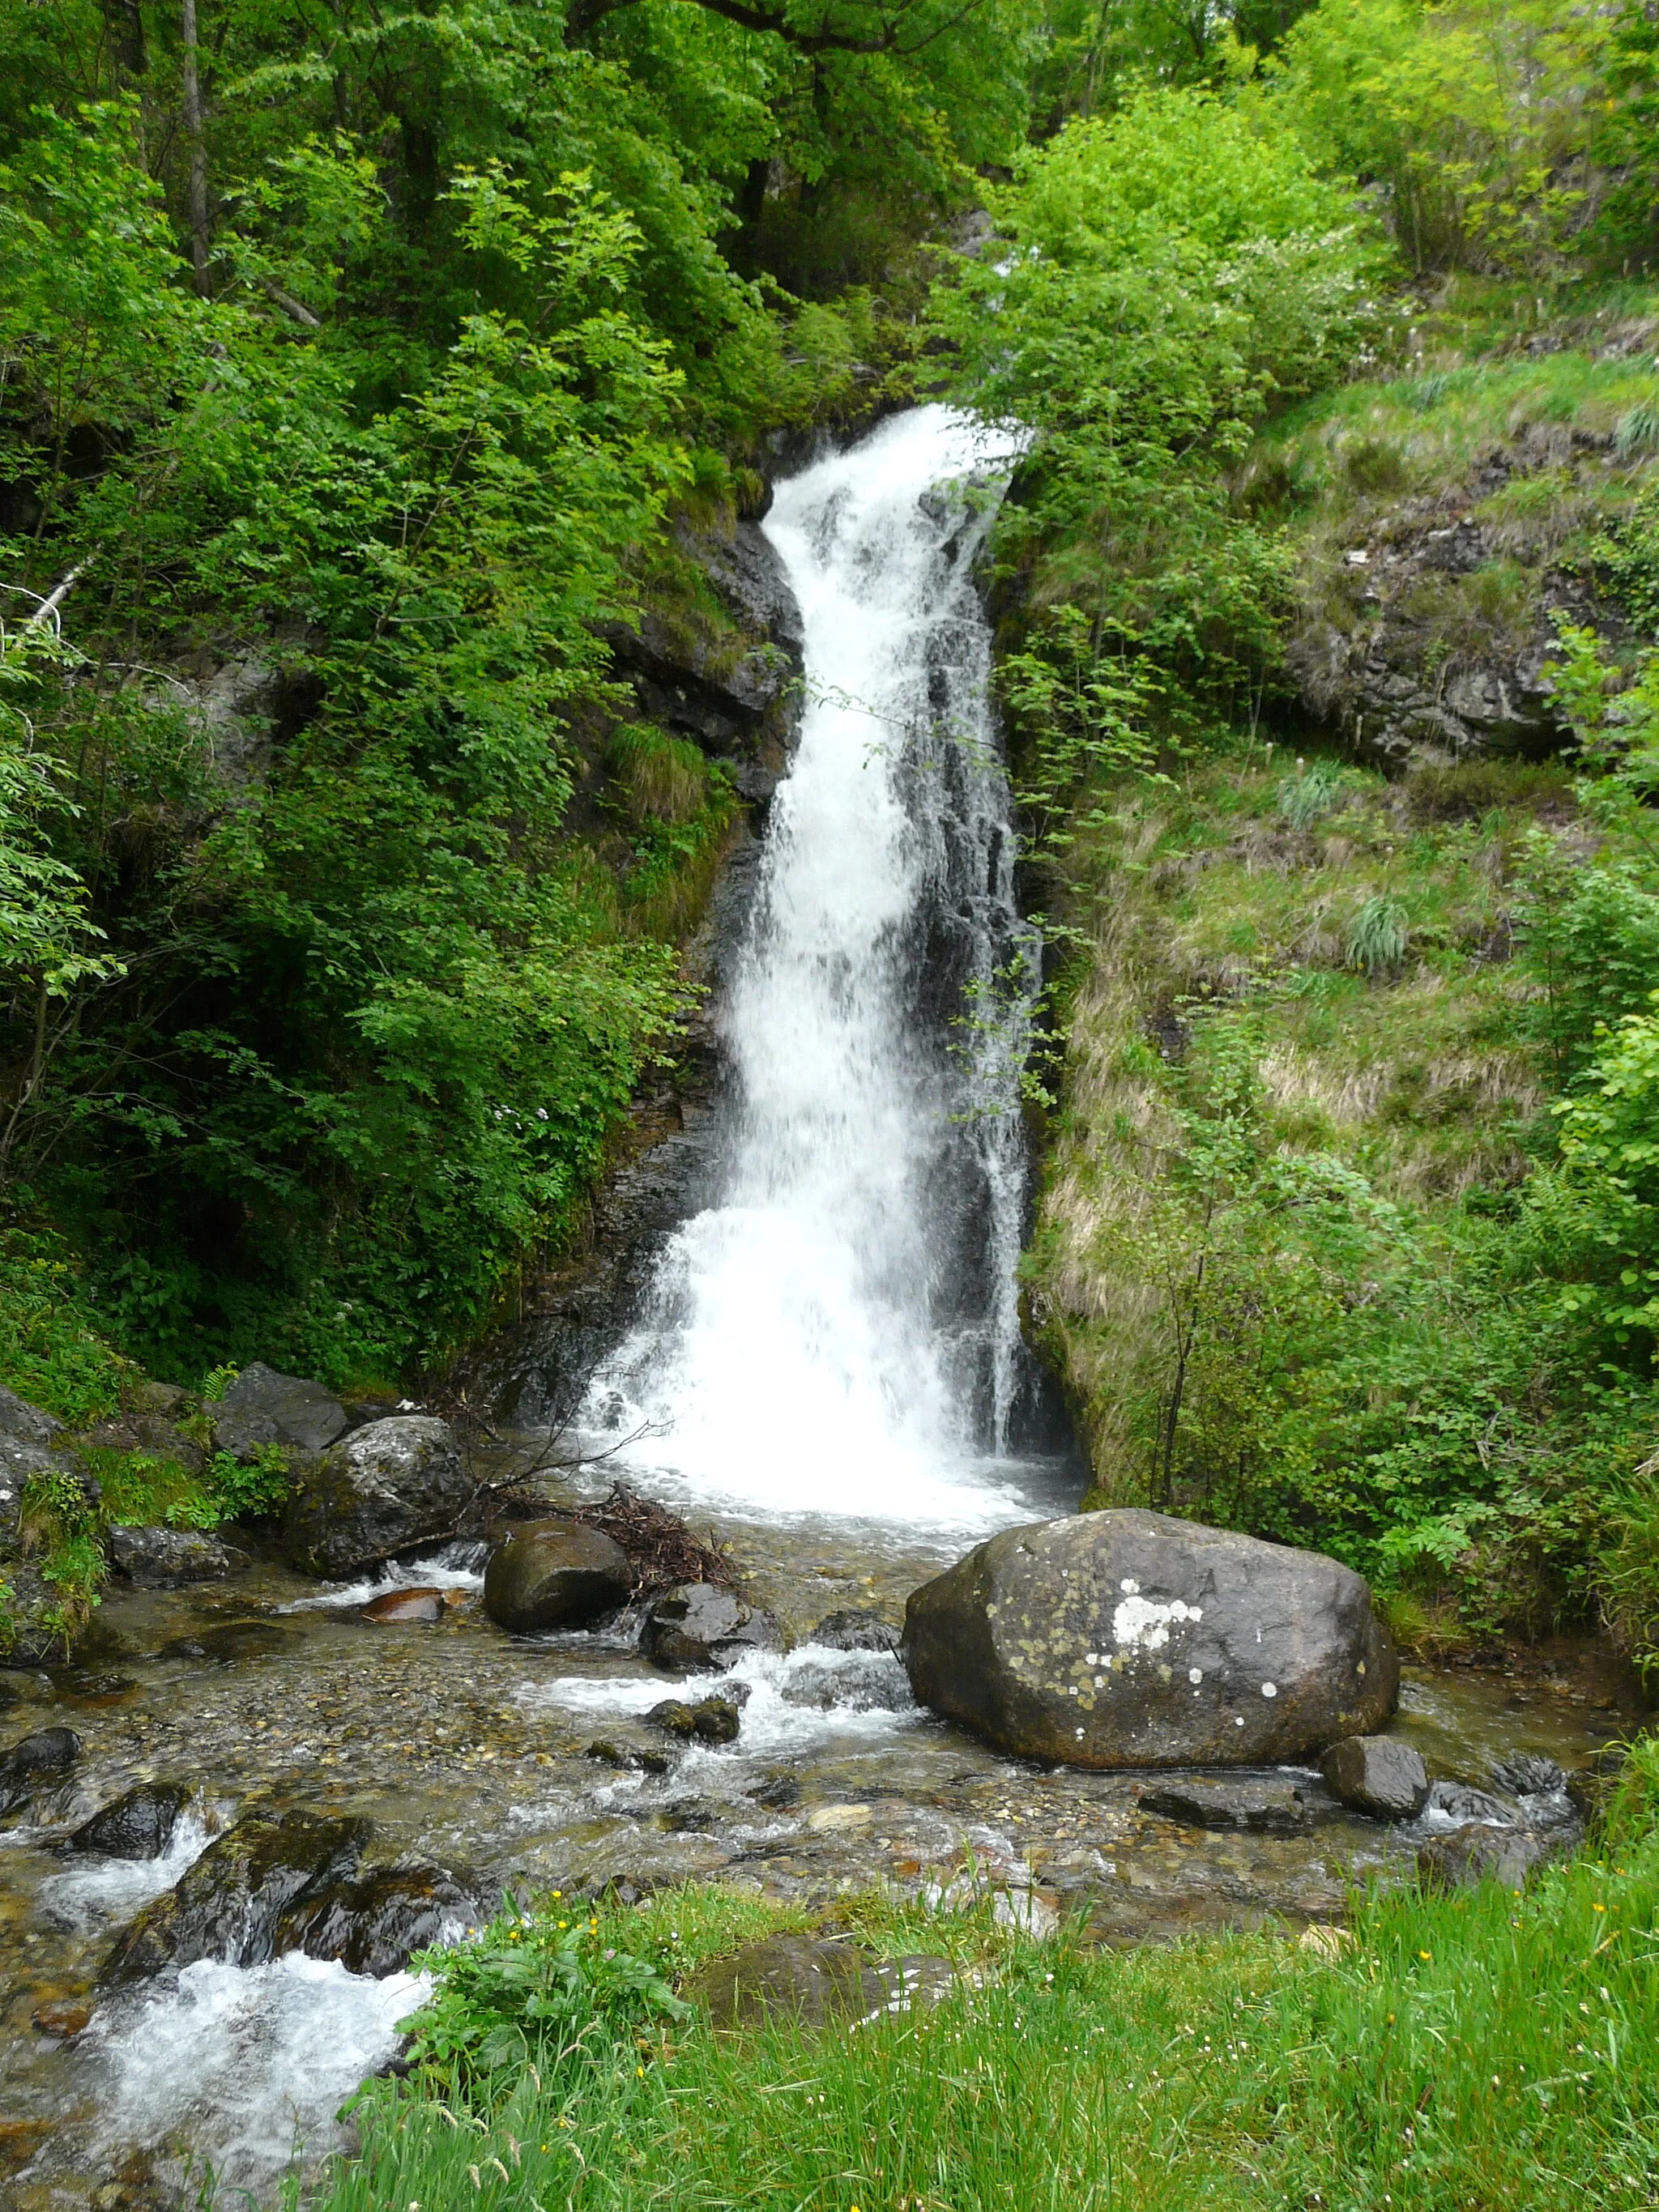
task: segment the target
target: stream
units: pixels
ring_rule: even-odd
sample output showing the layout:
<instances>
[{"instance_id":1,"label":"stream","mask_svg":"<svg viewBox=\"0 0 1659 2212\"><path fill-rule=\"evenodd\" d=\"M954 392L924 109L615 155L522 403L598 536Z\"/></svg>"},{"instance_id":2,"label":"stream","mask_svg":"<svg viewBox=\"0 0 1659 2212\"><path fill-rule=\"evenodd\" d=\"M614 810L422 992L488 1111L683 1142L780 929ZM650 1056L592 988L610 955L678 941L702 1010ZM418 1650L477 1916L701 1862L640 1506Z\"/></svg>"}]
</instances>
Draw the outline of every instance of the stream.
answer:
<instances>
[{"instance_id":1,"label":"stream","mask_svg":"<svg viewBox=\"0 0 1659 2212\"><path fill-rule=\"evenodd\" d=\"M236 1814L257 1805L368 1817L378 1863L420 1856L528 1891L715 1877L813 1901L872 1883L951 1886L968 1863L1039 1931L1075 1911L1099 1942L1339 1915L1352 1881L1409 1867L1418 1838L1347 1814L1303 1774L1315 1820L1296 1835L1211 1832L1142 1811L1139 1776L1048 1770L1003 1757L915 1706L896 1658L814 1642L824 1616L855 1607L898 1621L908 1591L995 1528L1072 1510L1085 1479L1019 1334L1015 1277L1030 1194L1018 1090L1039 950L1016 902L1009 797L987 697L990 643L972 574L1007 459L941 407L906 413L780 485L763 528L787 568L805 623L807 691L796 757L771 805L749 913L720 981L715 1199L665 1238L634 1325L592 1374L550 1488L555 1500L597 1497L619 1475L716 1534L793 1645L738 1662L748 1697L737 1742L684 1750L664 1773L618 1770L589 1751L670 1693L694 1698L718 1682L670 1683L641 1658L631 1613L592 1632L508 1638L482 1612L482 1554L459 1547L332 1589L264 1564L232 1584L106 1600L97 1665L1 1677L0 1736L68 1723L86 1746L72 1784L0 1832L0 2203L24 2212L168 2206L206 2172L269 2203L291 2157L313 2160L343 2140L335 2112L359 2080L390 2058L422 1984L409 1973L379 1981L295 1954L244 1970L207 1960L115 1997L88 1990L113 1934ZM1521 1674L1408 1668L1398 1724L1438 1774L1485 1784L1494 1759L1525 1749L1579 1767L1626 1718L1623 1685L1593 1649L1559 1643ZM187 1784L192 1802L164 1859L82 1861L57 1849L68 1826L142 1779ZM451 1595L435 1625L368 1621L365 1599L419 1582ZM545 1436L506 1437L500 1468L537 1462ZM51 2032L77 2002L92 2011L77 2032ZM527 1368L510 1397L534 1403L538 1378Z\"/></svg>"}]
</instances>

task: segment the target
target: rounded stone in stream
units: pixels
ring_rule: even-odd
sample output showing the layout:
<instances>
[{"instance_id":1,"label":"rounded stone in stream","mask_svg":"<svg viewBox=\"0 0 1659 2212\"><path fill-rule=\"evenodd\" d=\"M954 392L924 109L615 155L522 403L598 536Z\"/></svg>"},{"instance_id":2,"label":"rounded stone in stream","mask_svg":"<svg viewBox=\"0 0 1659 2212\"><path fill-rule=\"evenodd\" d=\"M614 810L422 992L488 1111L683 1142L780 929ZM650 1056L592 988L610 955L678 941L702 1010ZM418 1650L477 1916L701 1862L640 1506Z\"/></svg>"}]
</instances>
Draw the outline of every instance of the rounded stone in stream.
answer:
<instances>
[{"instance_id":1,"label":"rounded stone in stream","mask_svg":"<svg viewBox=\"0 0 1659 2212\"><path fill-rule=\"evenodd\" d=\"M1429 1839L1418 1850L1419 1876L1428 1885L1447 1887L1470 1885L1489 1879L1519 1893L1542 1866L1571 1849L1571 1837L1560 1830L1546 1832L1522 1826L1500 1828L1479 1820Z\"/></svg>"},{"instance_id":2,"label":"rounded stone in stream","mask_svg":"<svg viewBox=\"0 0 1659 2212\"><path fill-rule=\"evenodd\" d=\"M451 1425L435 1417L410 1415L371 1422L326 1451L296 1478L283 1523L284 1556L302 1572L325 1576L346 1575L428 1539L452 1533L475 1493Z\"/></svg>"},{"instance_id":3,"label":"rounded stone in stream","mask_svg":"<svg viewBox=\"0 0 1659 2212\"><path fill-rule=\"evenodd\" d=\"M230 1622L173 1638L161 1647L157 1657L191 1659L230 1664L276 1652L290 1641L290 1632L273 1622L258 1620Z\"/></svg>"},{"instance_id":4,"label":"rounded stone in stream","mask_svg":"<svg viewBox=\"0 0 1659 2212\"><path fill-rule=\"evenodd\" d=\"M305 1897L342 1881L355 1871L372 1828L365 1820L326 1819L296 1810L278 1819L246 1814L206 1850L174 1887L150 1902L117 1940L100 1972L100 1983L124 1985L203 1958L243 1966L264 1964L276 1955L277 1926L286 1913Z\"/></svg>"},{"instance_id":5,"label":"rounded stone in stream","mask_svg":"<svg viewBox=\"0 0 1659 2212\"><path fill-rule=\"evenodd\" d=\"M604 1532L570 1519L550 1519L516 1525L490 1557L485 1572L483 1607L489 1618L513 1634L532 1634L586 1626L626 1602L633 1580L627 1553Z\"/></svg>"},{"instance_id":6,"label":"rounded stone in stream","mask_svg":"<svg viewBox=\"0 0 1659 2212\"><path fill-rule=\"evenodd\" d=\"M156 1527L113 1527L108 1533L108 1548L112 1565L140 1589L166 1589L197 1583L226 1578L246 1571L252 1564L249 1555L206 1531Z\"/></svg>"},{"instance_id":7,"label":"rounded stone in stream","mask_svg":"<svg viewBox=\"0 0 1659 2212\"><path fill-rule=\"evenodd\" d=\"M69 1848L77 1852L137 1860L155 1859L167 1850L179 1814L191 1795L184 1784L140 1784L89 1817L67 1839Z\"/></svg>"},{"instance_id":8,"label":"rounded stone in stream","mask_svg":"<svg viewBox=\"0 0 1659 2212\"><path fill-rule=\"evenodd\" d=\"M273 1443L309 1455L321 1452L342 1435L348 1425L344 1408L323 1385L311 1380L286 1376L256 1360L237 1374L212 1409L215 1446L239 1459L252 1458L261 1448Z\"/></svg>"},{"instance_id":9,"label":"rounded stone in stream","mask_svg":"<svg viewBox=\"0 0 1659 2212\"><path fill-rule=\"evenodd\" d=\"M646 1712L647 1723L687 1740L694 1738L714 1745L736 1741L740 1728L739 1707L733 1700L720 1696L711 1696L693 1705L674 1699L665 1700Z\"/></svg>"},{"instance_id":10,"label":"rounded stone in stream","mask_svg":"<svg viewBox=\"0 0 1659 2212\"><path fill-rule=\"evenodd\" d=\"M1371 1816L1387 1820L1413 1820L1429 1800L1429 1781L1422 1757L1415 1748L1393 1737L1358 1735L1341 1739L1325 1753L1322 1771L1327 1785L1346 1805Z\"/></svg>"},{"instance_id":11,"label":"rounded stone in stream","mask_svg":"<svg viewBox=\"0 0 1659 2212\"><path fill-rule=\"evenodd\" d=\"M936 2002L956 1978L949 1960L921 1955L872 1964L849 1942L819 1939L804 1933L786 1933L762 1940L702 1968L686 1984L685 1996L706 2007L715 2029L738 2029L784 2014L811 2027L908 2010L914 2005Z\"/></svg>"},{"instance_id":12,"label":"rounded stone in stream","mask_svg":"<svg viewBox=\"0 0 1659 2212\"><path fill-rule=\"evenodd\" d=\"M82 1739L72 1729L53 1726L21 1739L0 1760L0 1814L7 1814L25 1804L40 1790L63 1780L79 1759L82 1749Z\"/></svg>"},{"instance_id":13,"label":"rounded stone in stream","mask_svg":"<svg viewBox=\"0 0 1659 2212\"><path fill-rule=\"evenodd\" d=\"M360 1609L360 1617L368 1621L384 1624L412 1623L433 1626L442 1619L446 1607L441 1592L430 1588L412 1588L387 1592L366 1602Z\"/></svg>"},{"instance_id":14,"label":"rounded stone in stream","mask_svg":"<svg viewBox=\"0 0 1659 2212\"><path fill-rule=\"evenodd\" d=\"M691 1671L725 1668L749 1650L781 1652L784 1649L782 1633L772 1614L748 1605L730 1590L711 1583L680 1584L653 1601L647 1611L640 1646L647 1659L667 1671Z\"/></svg>"},{"instance_id":15,"label":"rounded stone in stream","mask_svg":"<svg viewBox=\"0 0 1659 2212\"><path fill-rule=\"evenodd\" d=\"M1004 1749L1027 1757L1091 1768L1274 1764L1304 1757L1344 1735L1373 1732L1395 1710L1400 1664L1361 1577L1332 1559L1146 1510L1115 1509L1002 1532L909 1596L901 1653L917 1699Z\"/></svg>"},{"instance_id":16,"label":"rounded stone in stream","mask_svg":"<svg viewBox=\"0 0 1659 2212\"><path fill-rule=\"evenodd\" d=\"M476 1928L489 1917L497 1899L483 1896L477 1881L465 1881L438 1865L374 1869L320 1890L311 1890L279 1918L275 1930L275 1956L297 1949L316 1960L340 1961L349 1972L380 1978L403 1970L413 1953L440 1943L451 1932Z\"/></svg>"}]
</instances>

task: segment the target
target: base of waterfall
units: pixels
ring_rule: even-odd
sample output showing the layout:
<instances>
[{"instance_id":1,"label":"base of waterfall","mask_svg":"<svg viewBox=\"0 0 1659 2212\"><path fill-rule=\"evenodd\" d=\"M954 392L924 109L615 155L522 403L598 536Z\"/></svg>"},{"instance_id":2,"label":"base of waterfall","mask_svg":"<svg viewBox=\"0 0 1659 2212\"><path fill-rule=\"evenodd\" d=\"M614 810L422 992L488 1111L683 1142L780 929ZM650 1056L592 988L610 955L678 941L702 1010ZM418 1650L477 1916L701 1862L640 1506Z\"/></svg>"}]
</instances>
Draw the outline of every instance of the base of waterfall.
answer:
<instances>
[{"instance_id":1,"label":"base of waterfall","mask_svg":"<svg viewBox=\"0 0 1659 2212\"><path fill-rule=\"evenodd\" d=\"M1098 1769L1268 1764L1309 1758L1341 1738L1373 1733L1395 1711L1400 1662L1361 1577L1331 1559L1143 1510L1111 1510L1003 1531L910 1595L901 1653L917 1700L1012 1753L1058 1764Z\"/></svg>"}]
</instances>

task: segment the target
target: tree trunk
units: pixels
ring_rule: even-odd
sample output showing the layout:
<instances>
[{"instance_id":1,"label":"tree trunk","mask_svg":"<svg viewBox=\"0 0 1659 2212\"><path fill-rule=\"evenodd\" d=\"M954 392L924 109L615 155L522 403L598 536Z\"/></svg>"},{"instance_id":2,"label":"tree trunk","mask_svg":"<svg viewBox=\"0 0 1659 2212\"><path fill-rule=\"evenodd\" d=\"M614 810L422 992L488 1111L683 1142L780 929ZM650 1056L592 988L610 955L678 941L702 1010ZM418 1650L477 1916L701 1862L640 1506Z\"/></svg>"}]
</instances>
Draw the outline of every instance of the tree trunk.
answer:
<instances>
[{"instance_id":1,"label":"tree trunk","mask_svg":"<svg viewBox=\"0 0 1659 2212\"><path fill-rule=\"evenodd\" d=\"M184 116L189 153L188 206L196 289L200 296L209 296L209 236L205 149L198 58L198 46L196 0L181 0L182 15Z\"/></svg>"}]
</instances>

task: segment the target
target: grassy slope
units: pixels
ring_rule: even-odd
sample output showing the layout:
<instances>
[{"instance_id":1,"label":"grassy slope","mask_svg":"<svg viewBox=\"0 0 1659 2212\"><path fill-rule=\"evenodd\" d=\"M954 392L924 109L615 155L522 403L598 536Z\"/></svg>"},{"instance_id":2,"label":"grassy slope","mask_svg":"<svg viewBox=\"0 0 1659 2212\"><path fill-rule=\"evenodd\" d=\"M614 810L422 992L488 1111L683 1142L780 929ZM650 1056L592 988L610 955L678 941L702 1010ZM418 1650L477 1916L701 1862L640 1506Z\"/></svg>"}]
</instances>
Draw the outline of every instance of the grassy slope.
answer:
<instances>
[{"instance_id":1,"label":"grassy slope","mask_svg":"<svg viewBox=\"0 0 1659 2212\"><path fill-rule=\"evenodd\" d=\"M1071 966L1066 1064L1029 1275L1033 1310L1079 1406L1103 1497L1146 1496L1153 1449L1146 1404L1169 1386L1173 1321L1153 1232L1158 1194L1176 1139L1176 1067L1193 1006L1248 999L1255 1011L1271 1139L1285 1156L1328 1155L1351 1165L1430 1236L1522 1179L1547 1135L1553 1071L1528 1015L1539 981L1508 957L1523 904L1515 879L1528 840L1547 839L1567 859L1614 851L1577 813L1567 768L1498 762L1394 779L1330 756L1341 784L1335 805L1305 824L1285 818L1280 793L1297 766L1286 749L1242 739L1168 788L1123 786L1071 852L1071 915L1084 944ZM1540 595L1648 481L1659 415L1649 293L1610 295L1523 341L1514 295L1462 279L1419 329L1411 375L1346 386L1291 411L1265 430L1236 474L1240 499L1285 523L1298 552L1300 603L1289 627L1294 640L1353 630L1366 574L1342 559L1347 548L1416 535L1450 511L1474 514L1498 543L1497 556L1469 577L1425 579L1417 638L1428 668L1516 651L1537 628ZM1374 974L1352 965L1360 909L1379 899L1396 906L1410 931L1407 957ZM1500 449L1513 473L1499 490L1482 489L1481 464Z\"/></svg>"},{"instance_id":2,"label":"grassy slope","mask_svg":"<svg viewBox=\"0 0 1659 2212\"><path fill-rule=\"evenodd\" d=\"M1045 1946L994 1928L988 1914L933 1917L891 1899L849 1901L828 1923L884 1954L946 1950L983 1977L928 2015L818 2037L783 2024L738 2036L714 2036L700 2020L617 2052L594 2039L592 2063L505 2070L471 2096L441 2081L372 2087L362 2108L367 2147L319 2192L319 2212L419 2211L754 2207L781 2212L1188 2212L1188 2208L1322 2207L1348 2212L1532 2212L1650 2205L1659 2187L1659 1972L1651 1934L1659 1894L1659 1844L1636 1806L1605 1854L1554 1869L1522 1899L1490 1883L1471 1895L1374 1897L1357 1907L1353 1947L1334 1957L1267 1933L1111 1954L1062 1939ZM718 1888L670 1893L632 1913L602 1906L592 1937L682 1967L804 1916Z\"/></svg>"}]
</instances>

